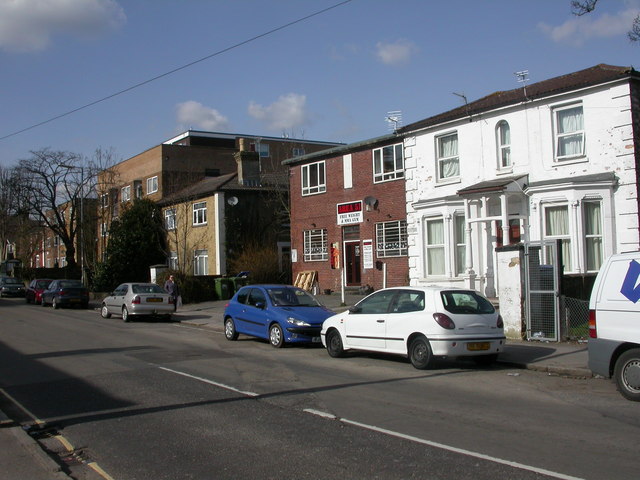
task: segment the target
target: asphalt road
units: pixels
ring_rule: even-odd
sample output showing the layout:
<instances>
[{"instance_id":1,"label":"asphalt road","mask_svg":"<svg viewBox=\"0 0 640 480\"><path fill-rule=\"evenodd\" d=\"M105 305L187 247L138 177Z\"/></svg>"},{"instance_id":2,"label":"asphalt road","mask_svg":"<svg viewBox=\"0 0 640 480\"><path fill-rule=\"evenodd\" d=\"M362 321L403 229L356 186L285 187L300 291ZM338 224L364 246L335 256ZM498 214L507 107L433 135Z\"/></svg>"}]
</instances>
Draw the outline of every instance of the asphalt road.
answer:
<instances>
[{"instance_id":1,"label":"asphalt road","mask_svg":"<svg viewBox=\"0 0 640 480\"><path fill-rule=\"evenodd\" d=\"M472 363L445 362L428 371L417 371L401 358L360 354L332 360L320 346L295 346L277 350L262 341L242 337L236 342L229 342L218 332L175 323L145 322L123 323L119 318L102 319L96 311L58 310L25 304L20 299L0 299L0 387L15 400L25 421L41 421L76 448L83 460L95 462L112 479L315 478L332 479L395 478L466 479L540 479L545 478L622 479L635 478L640 464L636 447L640 429L640 405L622 399L606 380L565 378L532 371L477 367Z\"/></svg>"}]
</instances>

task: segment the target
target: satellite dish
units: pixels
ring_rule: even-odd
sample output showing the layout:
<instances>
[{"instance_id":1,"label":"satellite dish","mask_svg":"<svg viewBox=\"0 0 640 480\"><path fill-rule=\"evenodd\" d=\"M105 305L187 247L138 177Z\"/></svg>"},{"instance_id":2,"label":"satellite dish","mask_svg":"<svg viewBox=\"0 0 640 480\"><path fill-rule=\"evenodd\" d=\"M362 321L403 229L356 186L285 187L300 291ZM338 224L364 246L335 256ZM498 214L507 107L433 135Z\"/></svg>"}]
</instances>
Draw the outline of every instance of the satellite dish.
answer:
<instances>
[{"instance_id":1,"label":"satellite dish","mask_svg":"<svg viewBox=\"0 0 640 480\"><path fill-rule=\"evenodd\" d=\"M227 202L230 206L234 206L238 204L238 198L234 196L232 196L228 198Z\"/></svg>"},{"instance_id":2,"label":"satellite dish","mask_svg":"<svg viewBox=\"0 0 640 480\"><path fill-rule=\"evenodd\" d=\"M371 196L364 197L364 201L367 211L371 211L369 210L374 209L377 207L378 201L375 197Z\"/></svg>"}]
</instances>

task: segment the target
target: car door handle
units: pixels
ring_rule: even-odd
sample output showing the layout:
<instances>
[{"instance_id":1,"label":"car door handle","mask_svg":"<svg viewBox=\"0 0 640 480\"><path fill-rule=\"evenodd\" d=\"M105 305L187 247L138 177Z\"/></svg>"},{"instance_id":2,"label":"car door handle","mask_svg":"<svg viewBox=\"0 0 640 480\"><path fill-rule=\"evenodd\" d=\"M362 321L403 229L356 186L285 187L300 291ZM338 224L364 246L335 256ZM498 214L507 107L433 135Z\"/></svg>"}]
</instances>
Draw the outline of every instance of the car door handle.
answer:
<instances>
[{"instance_id":1,"label":"car door handle","mask_svg":"<svg viewBox=\"0 0 640 480\"><path fill-rule=\"evenodd\" d=\"M375 322L379 323L384 323L385 321L384 319L380 319Z\"/></svg>"}]
</instances>

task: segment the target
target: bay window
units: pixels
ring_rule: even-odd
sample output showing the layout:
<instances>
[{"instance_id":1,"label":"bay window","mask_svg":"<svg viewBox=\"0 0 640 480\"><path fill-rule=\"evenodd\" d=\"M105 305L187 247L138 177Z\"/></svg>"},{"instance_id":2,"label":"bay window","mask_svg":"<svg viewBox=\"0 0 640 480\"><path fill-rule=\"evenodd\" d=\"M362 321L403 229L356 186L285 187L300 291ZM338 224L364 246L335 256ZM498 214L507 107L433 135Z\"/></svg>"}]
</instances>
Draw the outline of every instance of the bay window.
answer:
<instances>
[{"instance_id":1,"label":"bay window","mask_svg":"<svg viewBox=\"0 0 640 480\"><path fill-rule=\"evenodd\" d=\"M426 270L427 276L445 275L445 256L444 233L444 224L442 218L435 218L425 220L425 237L426 243L425 248Z\"/></svg>"}]
</instances>

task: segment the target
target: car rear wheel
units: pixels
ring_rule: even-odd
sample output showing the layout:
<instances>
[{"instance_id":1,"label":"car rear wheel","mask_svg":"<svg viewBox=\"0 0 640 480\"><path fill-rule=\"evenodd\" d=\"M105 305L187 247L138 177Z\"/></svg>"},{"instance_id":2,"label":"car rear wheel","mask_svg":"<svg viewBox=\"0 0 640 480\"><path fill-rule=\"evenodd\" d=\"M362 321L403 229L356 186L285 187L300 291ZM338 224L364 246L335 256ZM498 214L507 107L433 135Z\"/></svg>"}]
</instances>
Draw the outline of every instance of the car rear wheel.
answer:
<instances>
[{"instance_id":1,"label":"car rear wheel","mask_svg":"<svg viewBox=\"0 0 640 480\"><path fill-rule=\"evenodd\" d=\"M427 369L432 365L433 357L430 345L425 336L418 336L409 344L409 358L413 366L417 369Z\"/></svg>"},{"instance_id":2,"label":"car rear wheel","mask_svg":"<svg viewBox=\"0 0 640 480\"><path fill-rule=\"evenodd\" d=\"M640 401L640 349L636 348L625 352L620 356L616 362L614 372L614 378L619 392L627 399L633 401Z\"/></svg>"},{"instance_id":3,"label":"car rear wheel","mask_svg":"<svg viewBox=\"0 0 640 480\"><path fill-rule=\"evenodd\" d=\"M279 325L274 323L269 330L269 340L272 346L276 348L281 348L284 344L284 337L282 329Z\"/></svg>"},{"instance_id":4,"label":"car rear wheel","mask_svg":"<svg viewBox=\"0 0 640 480\"><path fill-rule=\"evenodd\" d=\"M124 322L129 322L129 314L128 310L126 306L123 306L122 309L122 318Z\"/></svg>"},{"instance_id":5,"label":"car rear wheel","mask_svg":"<svg viewBox=\"0 0 640 480\"><path fill-rule=\"evenodd\" d=\"M59 303L56 299L55 296L52 301L52 307L55 309L59 309L60 307Z\"/></svg>"},{"instance_id":6,"label":"car rear wheel","mask_svg":"<svg viewBox=\"0 0 640 480\"><path fill-rule=\"evenodd\" d=\"M225 336L227 340L233 341L237 340L238 336L238 333L235 328L235 324L232 318L230 317L229 317L225 319L224 324L224 330Z\"/></svg>"},{"instance_id":7,"label":"car rear wheel","mask_svg":"<svg viewBox=\"0 0 640 480\"><path fill-rule=\"evenodd\" d=\"M101 316L106 319L111 318L111 313L109 313L107 306L104 304L103 303L101 310Z\"/></svg>"},{"instance_id":8,"label":"car rear wheel","mask_svg":"<svg viewBox=\"0 0 640 480\"><path fill-rule=\"evenodd\" d=\"M326 340L326 345L327 351L330 356L334 358L339 358L344 356L344 350L343 345L340 334L337 330L332 330L327 333Z\"/></svg>"},{"instance_id":9,"label":"car rear wheel","mask_svg":"<svg viewBox=\"0 0 640 480\"><path fill-rule=\"evenodd\" d=\"M41 300L40 304L42 307L46 307L47 304L46 303L44 297L42 297Z\"/></svg>"}]
</instances>

